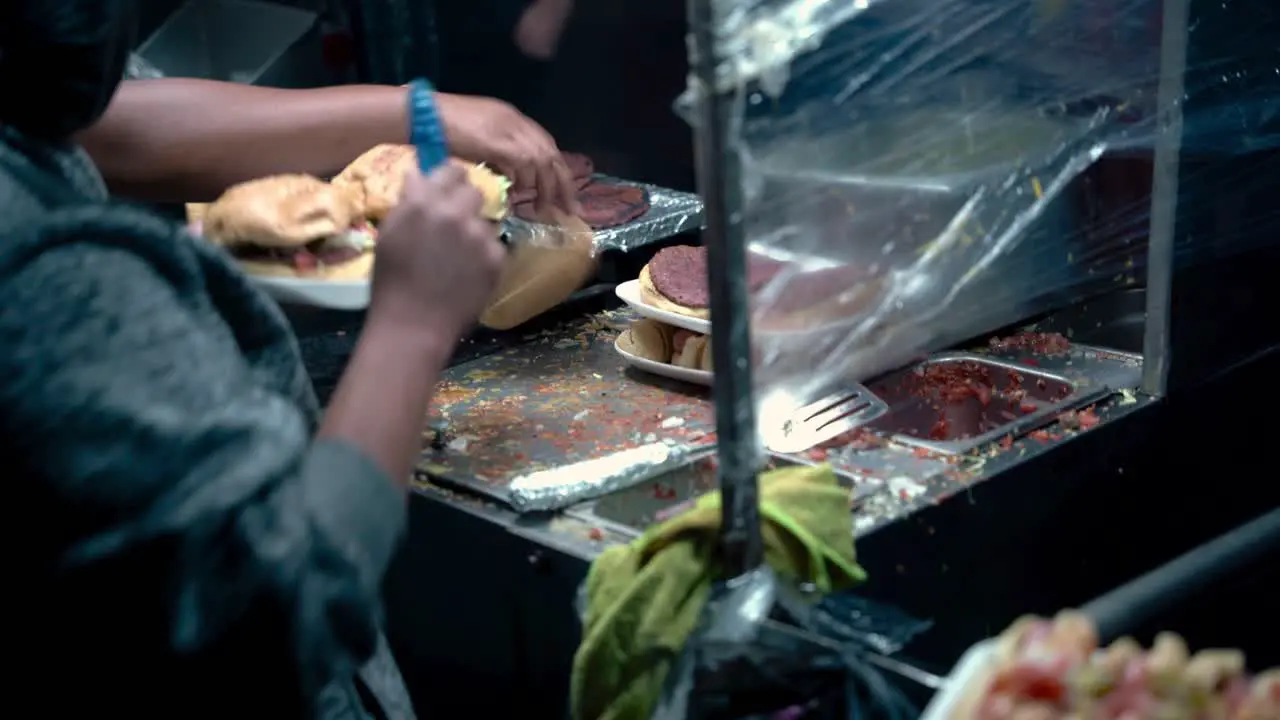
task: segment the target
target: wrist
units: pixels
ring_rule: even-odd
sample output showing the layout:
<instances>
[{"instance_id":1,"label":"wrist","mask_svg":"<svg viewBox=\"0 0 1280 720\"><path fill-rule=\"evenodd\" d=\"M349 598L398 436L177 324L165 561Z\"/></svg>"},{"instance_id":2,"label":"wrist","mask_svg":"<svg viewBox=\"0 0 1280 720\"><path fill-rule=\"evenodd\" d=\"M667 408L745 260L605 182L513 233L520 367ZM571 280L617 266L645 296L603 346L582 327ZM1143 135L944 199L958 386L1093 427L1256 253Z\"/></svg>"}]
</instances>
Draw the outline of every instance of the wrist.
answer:
<instances>
[{"instance_id":1,"label":"wrist","mask_svg":"<svg viewBox=\"0 0 1280 720\"><path fill-rule=\"evenodd\" d=\"M434 94L438 119L444 134L451 155L471 160L471 148L467 145L466 134L461 124L459 116L461 110L460 106L465 100L459 96L438 91Z\"/></svg>"},{"instance_id":2,"label":"wrist","mask_svg":"<svg viewBox=\"0 0 1280 720\"><path fill-rule=\"evenodd\" d=\"M361 334L361 342L389 349L421 367L432 366L441 367L447 363L455 348L462 331L458 324L442 313L416 313L410 316L382 312L375 306L370 311Z\"/></svg>"}]
</instances>

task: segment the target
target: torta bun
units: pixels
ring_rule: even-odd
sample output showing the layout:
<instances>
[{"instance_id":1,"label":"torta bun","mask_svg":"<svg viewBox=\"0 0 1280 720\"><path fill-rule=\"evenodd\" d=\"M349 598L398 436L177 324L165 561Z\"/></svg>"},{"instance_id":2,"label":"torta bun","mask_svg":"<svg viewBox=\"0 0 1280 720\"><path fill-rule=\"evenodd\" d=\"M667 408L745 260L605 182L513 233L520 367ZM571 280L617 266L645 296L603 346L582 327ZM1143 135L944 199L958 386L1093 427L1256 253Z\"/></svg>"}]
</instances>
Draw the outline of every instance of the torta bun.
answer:
<instances>
[{"instance_id":1,"label":"torta bun","mask_svg":"<svg viewBox=\"0 0 1280 720\"><path fill-rule=\"evenodd\" d=\"M250 245L266 248L294 248L348 230L358 217L356 203L348 192L308 175L283 175L259 179L233 186L205 209L203 220L203 234L210 242L230 248L240 245Z\"/></svg>"},{"instance_id":2,"label":"torta bun","mask_svg":"<svg viewBox=\"0 0 1280 720\"><path fill-rule=\"evenodd\" d=\"M232 187L205 209L200 233L211 243L224 247L244 270L252 275L330 280L364 280L370 276L373 263L373 232L359 216L354 198L344 189L306 175L285 175L259 179Z\"/></svg>"},{"instance_id":3,"label":"torta bun","mask_svg":"<svg viewBox=\"0 0 1280 720\"><path fill-rule=\"evenodd\" d=\"M621 349L638 357L657 362L668 363L672 355L672 339L673 331L671 327L647 318L642 318L633 322L630 327L619 336L618 344Z\"/></svg>"},{"instance_id":4,"label":"torta bun","mask_svg":"<svg viewBox=\"0 0 1280 720\"><path fill-rule=\"evenodd\" d=\"M362 214L371 221L380 222L400 200L406 175L418 168L416 151L412 146L385 144L376 147L364 153L333 179L333 185L347 188L357 200ZM451 158L450 162L466 170L469 182L485 196L481 216L496 222L503 220L507 213L507 198L510 182L484 165Z\"/></svg>"}]
</instances>

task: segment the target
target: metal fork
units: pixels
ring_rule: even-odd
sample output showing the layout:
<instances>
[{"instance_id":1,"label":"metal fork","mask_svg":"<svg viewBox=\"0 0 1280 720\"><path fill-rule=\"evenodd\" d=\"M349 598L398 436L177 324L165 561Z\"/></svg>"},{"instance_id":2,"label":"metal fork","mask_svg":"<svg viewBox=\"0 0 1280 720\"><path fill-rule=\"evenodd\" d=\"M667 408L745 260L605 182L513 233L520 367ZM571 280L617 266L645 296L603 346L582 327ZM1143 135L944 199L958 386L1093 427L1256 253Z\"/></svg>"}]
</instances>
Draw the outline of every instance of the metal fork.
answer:
<instances>
[{"instance_id":1,"label":"metal fork","mask_svg":"<svg viewBox=\"0 0 1280 720\"><path fill-rule=\"evenodd\" d=\"M770 450L784 454L799 453L853 430L876 419L889 410L887 404L863 385L851 385L841 392L832 394L798 409L785 420L777 432L766 435L765 444Z\"/></svg>"}]
</instances>

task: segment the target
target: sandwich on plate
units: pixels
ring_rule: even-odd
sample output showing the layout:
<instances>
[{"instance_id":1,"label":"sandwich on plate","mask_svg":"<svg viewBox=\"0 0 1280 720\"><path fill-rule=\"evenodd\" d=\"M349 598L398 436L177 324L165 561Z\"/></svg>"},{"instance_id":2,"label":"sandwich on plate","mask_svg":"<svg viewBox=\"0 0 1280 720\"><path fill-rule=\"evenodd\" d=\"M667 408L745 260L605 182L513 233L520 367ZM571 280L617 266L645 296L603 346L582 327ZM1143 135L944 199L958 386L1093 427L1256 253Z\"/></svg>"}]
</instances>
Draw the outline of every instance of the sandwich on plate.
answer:
<instances>
[{"instance_id":1,"label":"sandwich on plate","mask_svg":"<svg viewBox=\"0 0 1280 720\"><path fill-rule=\"evenodd\" d=\"M705 320L710 318L710 292L708 282L708 265L707 248L699 246L671 246L658 251L640 273L638 280L641 299L646 305L669 312ZM749 251L746 258L747 282L748 291L754 293L771 281L783 269L783 264Z\"/></svg>"},{"instance_id":2,"label":"sandwich on plate","mask_svg":"<svg viewBox=\"0 0 1280 720\"><path fill-rule=\"evenodd\" d=\"M346 190L307 175L282 175L255 180L232 187L204 210L202 233L207 240L226 249L250 275L302 278L321 280L363 280L369 277L373 266L374 233L360 214L356 199Z\"/></svg>"},{"instance_id":3,"label":"sandwich on plate","mask_svg":"<svg viewBox=\"0 0 1280 720\"><path fill-rule=\"evenodd\" d=\"M708 336L664 324L648 318L636 319L618 338L617 345L623 351L644 359L690 369L706 371L712 371L712 355Z\"/></svg>"},{"instance_id":4,"label":"sandwich on plate","mask_svg":"<svg viewBox=\"0 0 1280 720\"><path fill-rule=\"evenodd\" d=\"M333 184L348 191L355 200L363 217L373 223L379 223L399 201L407 173L418 169L416 151L412 146L387 144L378 146L364 153L333 179ZM511 183L507 178L494 172L484 165L451 158L450 162L466 169L469 181L484 195L483 217L492 221L499 222L506 218L508 207L508 193Z\"/></svg>"}]
</instances>

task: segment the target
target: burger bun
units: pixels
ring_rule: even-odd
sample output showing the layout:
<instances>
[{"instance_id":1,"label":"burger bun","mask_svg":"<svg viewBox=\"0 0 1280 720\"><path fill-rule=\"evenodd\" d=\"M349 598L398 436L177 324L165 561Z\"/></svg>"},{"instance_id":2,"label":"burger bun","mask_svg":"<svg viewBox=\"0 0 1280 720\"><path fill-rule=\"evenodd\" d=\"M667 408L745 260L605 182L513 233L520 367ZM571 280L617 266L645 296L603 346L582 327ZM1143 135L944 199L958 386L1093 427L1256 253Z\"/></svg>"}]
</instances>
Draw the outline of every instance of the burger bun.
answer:
<instances>
[{"instance_id":1,"label":"burger bun","mask_svg":"<svg viewBox=\"0 0 1280 720\"><path fill-rule=\"evenodd\" d=\"M662 363L668 363L672 356L672 342L673 328L650 319L643 318L635 321L618 338L618 347L624 351L641 358Z\"/></svg>"},{"instance_id":2,"label":"burger bun","mask_svg":"<svg viewBox=\"0 0 1280 720\"><path fill-rule=\"evenodd\" d=\"M234 186L205 209L202 233L210 242L226 247L249 245L267 248L294 248L347 231L358 217L356 201L347 191L306 175L282 175L255 180Z\"/></svg>"},{"instance_id":3,"label":"burger bun","mask_svg":"<svg viewBox=\"0 0 1280 720\"><path fill-rule=\"evenodd\" d=\"M418 170L417 151L410 145L383 144L367 151L334 178L333 185L347 189L355 199L362 215L375 222L381 222L400 200L405 179L409 172ZM452 157L449 162L465 170L470 183L482 193L484 200L481 213L486 219L497 222L505 219L507 212L507 195L510 182L484 165L472 163Z\"/></svg>"}]
</instances>

